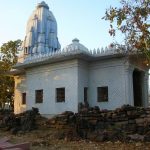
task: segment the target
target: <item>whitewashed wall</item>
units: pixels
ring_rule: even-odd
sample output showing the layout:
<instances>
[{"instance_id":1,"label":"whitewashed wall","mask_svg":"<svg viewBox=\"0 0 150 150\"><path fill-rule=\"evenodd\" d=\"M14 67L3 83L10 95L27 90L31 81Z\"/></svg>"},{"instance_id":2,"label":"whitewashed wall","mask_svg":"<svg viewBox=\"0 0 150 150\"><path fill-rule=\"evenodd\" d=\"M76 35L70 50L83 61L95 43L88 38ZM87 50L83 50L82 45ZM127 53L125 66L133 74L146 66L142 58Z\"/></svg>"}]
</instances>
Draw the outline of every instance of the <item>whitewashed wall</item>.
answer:
<instances>
[{"instance_id":1,"label":"whitewashed wall","mask_svg":"<svg viewBox=\"0 0 150 150\"><path fill-rule=\"evenodd\" d=\"M103 109L114 109L121 106L126 102L125 91L125 87L124 68L124 61L120 59L119 60L115 59L117 60L100 61L94 62L90 64L89 69L89 102L91 106L98 106ZM104 86L108 86L108 102L97 102L97 87L102 87Z\"/></svg>"},{"instance_id":2,"label":"whitewashed wall","mask_svg":"<svg viewBox=\"0 0 150 150\"><path fill-rule=\"evenodd\" d=\"M84 87L89 87L88 78L89 80L89 74L88 63L84 61L81 61L81 59L78 63L78 100L79 104L81 101L83 104L84 100Z\"/></svg>"},{"instance_id":3,"label":"whitewashed wall","mask_svg":"<svg viewBox=\"0 0 150 150\"><path fill-rule=\"evenodd\" d=\"M47 65L39 66L32 68L28 68L26 71L26 75L22 76L15 76L15 113L19 113L27 109L31 109L33 107L39 108L40 113L44 115L52 115L60 113L65 111L69 111L78 112L78 103L83 102L84 98L84 87L88 87L88 101L91 106L98 106L102 109L114 109L123 105L123 104L127 104L134 105L133 96L133 85L132 76L135 66L130 64L123 58L117 59L113 58L108 60L101 60L93 62L88 62L81 60L77 60L77 59L60 62ZM108 102L97 102L97 87L102 87L104 86L108 86ZM55 88L65 87L65 102L59 103L56 102L56 93ZM39 104L35 104L35 90L39 89L43 89L43 103ZM27 105L21 105L21 93L27 92ZM145 95L144 105L147 105L147 79L145 75L144 87Z\"/></svg>"},{"instance_id":4,"label":"whitewashed wall","mask_svg":"<svg viewBox=\"0 0 150 150\"><path fill-rule=\"evenodd\" d=\"M27 70L26 77L26 86L28 91L27 92L27 109L32 109L30 108L35 107L39 108L40 113L45 115L49 114L54 115L52 114L57 114L68 110L76 112L78 111L78 107L77 84L77 75L78 71L77 66L77 60L71 60L73 61L69 61L48 65L40 66L33 68ZM55 88L65 87L65 102L59 103L56 102ZM39 104L35 104L35 90L39 90L37 89L43 89L43 103ZM21 99L21 97L18 98Z\"/></svg>"}]
</instances>

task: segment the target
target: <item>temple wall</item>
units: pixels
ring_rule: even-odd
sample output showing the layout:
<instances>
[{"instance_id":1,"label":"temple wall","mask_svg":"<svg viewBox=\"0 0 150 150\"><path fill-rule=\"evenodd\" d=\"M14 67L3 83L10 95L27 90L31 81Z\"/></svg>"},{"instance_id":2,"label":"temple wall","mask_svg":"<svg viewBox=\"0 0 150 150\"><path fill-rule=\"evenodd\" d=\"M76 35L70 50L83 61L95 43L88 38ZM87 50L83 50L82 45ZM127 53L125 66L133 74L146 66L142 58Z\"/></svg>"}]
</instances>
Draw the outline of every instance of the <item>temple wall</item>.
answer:
<instances>
[{"instance_id":1,"label":"temple wall","mask_svg":"<svg viewBox=\"0 0 150 150\"><path fill-rule=\"evenodd\" d=\"M27 70L27 88L29 92L28 94L27 103L27 109L31 109L31 107L35 107L39 108L40 113L45 115L50 114L56 114L60 113L64 111L72 111L77 112L78 104L77 93L78 95L77 88L77 62L76 60L72 60L70 61L62 62L58 63L41 66L36 67L32 69L32 68ZM65 89L65 102L56 102L56 88L60 88L62 87L66 88ZM43 103L39 104L35 103L35 90L39 90L37 89L43 89Z\"/></svg>"},{"instance_id":2,"label":"temple wall","mask_svg":"<svg viewBox=\"0 0 150 150\"><path fill-rule=\"evenodd\" d=\"M84 100L84 89L85 87L89 88L89 86L90 86L88 82L89 76L89 71L88 66L89 64L87 62L83 61L80 60L78 63L78 100L79 104L81 101L83 104Z\"/></svg>"},{"instance_id":3,"label":"temple wall","mask_svg":"<svg viewBox=\"0 0 150 150\"><path fill-rule=\"evenodd\" d=\"M26 69L26 75L15 76L15 113L19 113L25 110L31 109L33 107L39 108L40 113L44 115L53 115L61 113L65 111L69 111L78 112L78 105L80 102L84 102L84 87L88 87L88 102L90 106L98 106L102 109L114 109L123 105L126 104L134 105L133 80L133 71L135 68L138 69L138 67L133 65L127 61L123 58L118 59L116 58L105 60L101 60L88 62L84 60L76 59L69 60L50 64L45 65L41 65L31 68ZM143 83L143 104L146 108L148 106L147 102L148 98L147 97L148 91L147 79L148 75L146 71L143 70L142 85ZM97 102L97 87L108 87L108 101L104 102ZM65 102L56 102L56 88L62 88L63 86L65 89ZM39 90L43 88L43 103L35 103L35 90ZM27 92L26 101L26 105L22 105L22 93Z\"/></svg>"},{"instance_id":4,"label":"temple wall","mask_svg":"<svg viewBox=\"0 0 150 150\"><path fill-rule=\"evenodd\" d=\"M94 62L90 64L89 69L89 102L91 106L98 106L102 109L114 109L121 106L126 103L125 88L125 83L124 64L124 60L119 59L111 59L113 60L108 59L110 60L100 61ZM97 102L97 87L104 87L107 86L108 88L108 101L104 102Z\"/></svg>"}]
</instances>

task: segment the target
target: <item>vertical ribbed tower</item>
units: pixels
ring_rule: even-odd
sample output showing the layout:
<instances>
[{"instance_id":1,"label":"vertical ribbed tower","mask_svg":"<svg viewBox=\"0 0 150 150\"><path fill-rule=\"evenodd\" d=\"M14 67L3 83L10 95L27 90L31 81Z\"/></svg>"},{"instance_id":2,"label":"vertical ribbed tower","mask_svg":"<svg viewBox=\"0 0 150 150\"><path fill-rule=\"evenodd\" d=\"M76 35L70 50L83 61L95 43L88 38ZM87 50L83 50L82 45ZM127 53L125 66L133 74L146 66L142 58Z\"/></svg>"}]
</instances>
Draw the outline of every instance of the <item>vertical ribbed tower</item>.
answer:
<instances>
[{"instance_id":1,"label":"vertical ribbed tower","mask_svg":"<svg viewBox=\"0 0 150 150\"><path fill-rule=\"evenodd\" d=\"M25 38L22 45L24 52L24 54L29 55L50 53L50 52L59 50L60 48L60 46L57 35L57 23L55 18L53 14L49 9L49 7L43 0L42 2L38 4L35 11L33 11L33 12L29 19L27 23L26 34Z\"/></svg>"}]
</instances>

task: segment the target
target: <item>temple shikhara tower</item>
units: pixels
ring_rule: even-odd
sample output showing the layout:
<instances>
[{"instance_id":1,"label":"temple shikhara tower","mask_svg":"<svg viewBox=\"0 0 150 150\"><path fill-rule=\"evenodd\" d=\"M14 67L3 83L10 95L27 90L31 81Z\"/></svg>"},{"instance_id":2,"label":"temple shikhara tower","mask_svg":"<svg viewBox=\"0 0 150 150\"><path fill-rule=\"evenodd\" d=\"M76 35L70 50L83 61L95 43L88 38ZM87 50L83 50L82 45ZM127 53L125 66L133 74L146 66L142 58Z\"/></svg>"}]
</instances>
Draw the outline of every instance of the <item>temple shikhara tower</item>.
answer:
<instances>
[{"instance_id":1,"label":"temple shikhara tower","mask_svg":"<svg viewBox=\"0 0 150 150\"><path fill-rule=\"evenodd\" d=\"M53 14L49 9L48 5L44 2L42 2L38 4L35 11L33 11L33 12L29 19L27 23L26 34L23 44L23 47L24 53L26 56L30 55L39 54L43 54L47 53L54 52L60 49L60 46L57 35L57 23L55 18Z\"/></svg>"},{"instance_id":2,"label":"temple shikhara tower","mask_svg":"<svg viewBox=\"0 0 150 150\"><path fill-rule=\"evenodd\" d=\"M14 75L15 80L14 113L20 113L33 107L39 108L40 113L46 116L53 115L66 111L78 112L79 104L82 103L89 104L89 106L98 106L102 109L114 109L123 105L124 104L129 104L135 106L139 106L148 107L148 69L149 67L143 56L138 57L139 54L128 53L126 46L110 46L105 48L90 50L79 42L77 38L72 39L72 43L63 48L62 49L57 36L57 23L55 18L49 7L45 2L40 2L30 17L27 23L26 34L22 46L22 50L18 57L18 61L11 73Z\"/></svg>"}]
</instances>

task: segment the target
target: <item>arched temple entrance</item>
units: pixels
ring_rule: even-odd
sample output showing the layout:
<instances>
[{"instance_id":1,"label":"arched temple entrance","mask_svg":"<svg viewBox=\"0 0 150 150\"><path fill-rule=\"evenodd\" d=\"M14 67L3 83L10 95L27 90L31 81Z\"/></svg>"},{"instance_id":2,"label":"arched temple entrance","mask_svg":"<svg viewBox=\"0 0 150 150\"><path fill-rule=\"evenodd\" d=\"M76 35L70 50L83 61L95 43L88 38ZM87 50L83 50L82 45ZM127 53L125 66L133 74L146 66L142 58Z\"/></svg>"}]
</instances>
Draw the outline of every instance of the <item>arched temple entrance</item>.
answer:
<instances>
[{"instance_id":1,"label":"arched temple entrance","mask_svg":"<svg viewBox=\"0 0 150 150\"><path fill-rule=\"evenodd\" d=\"M133 71L133 92L134 102L134 106L143 106L144 105L143 102L143 78L144 72L140 71L136 69Z\"/></svg>"}]
</instances>

